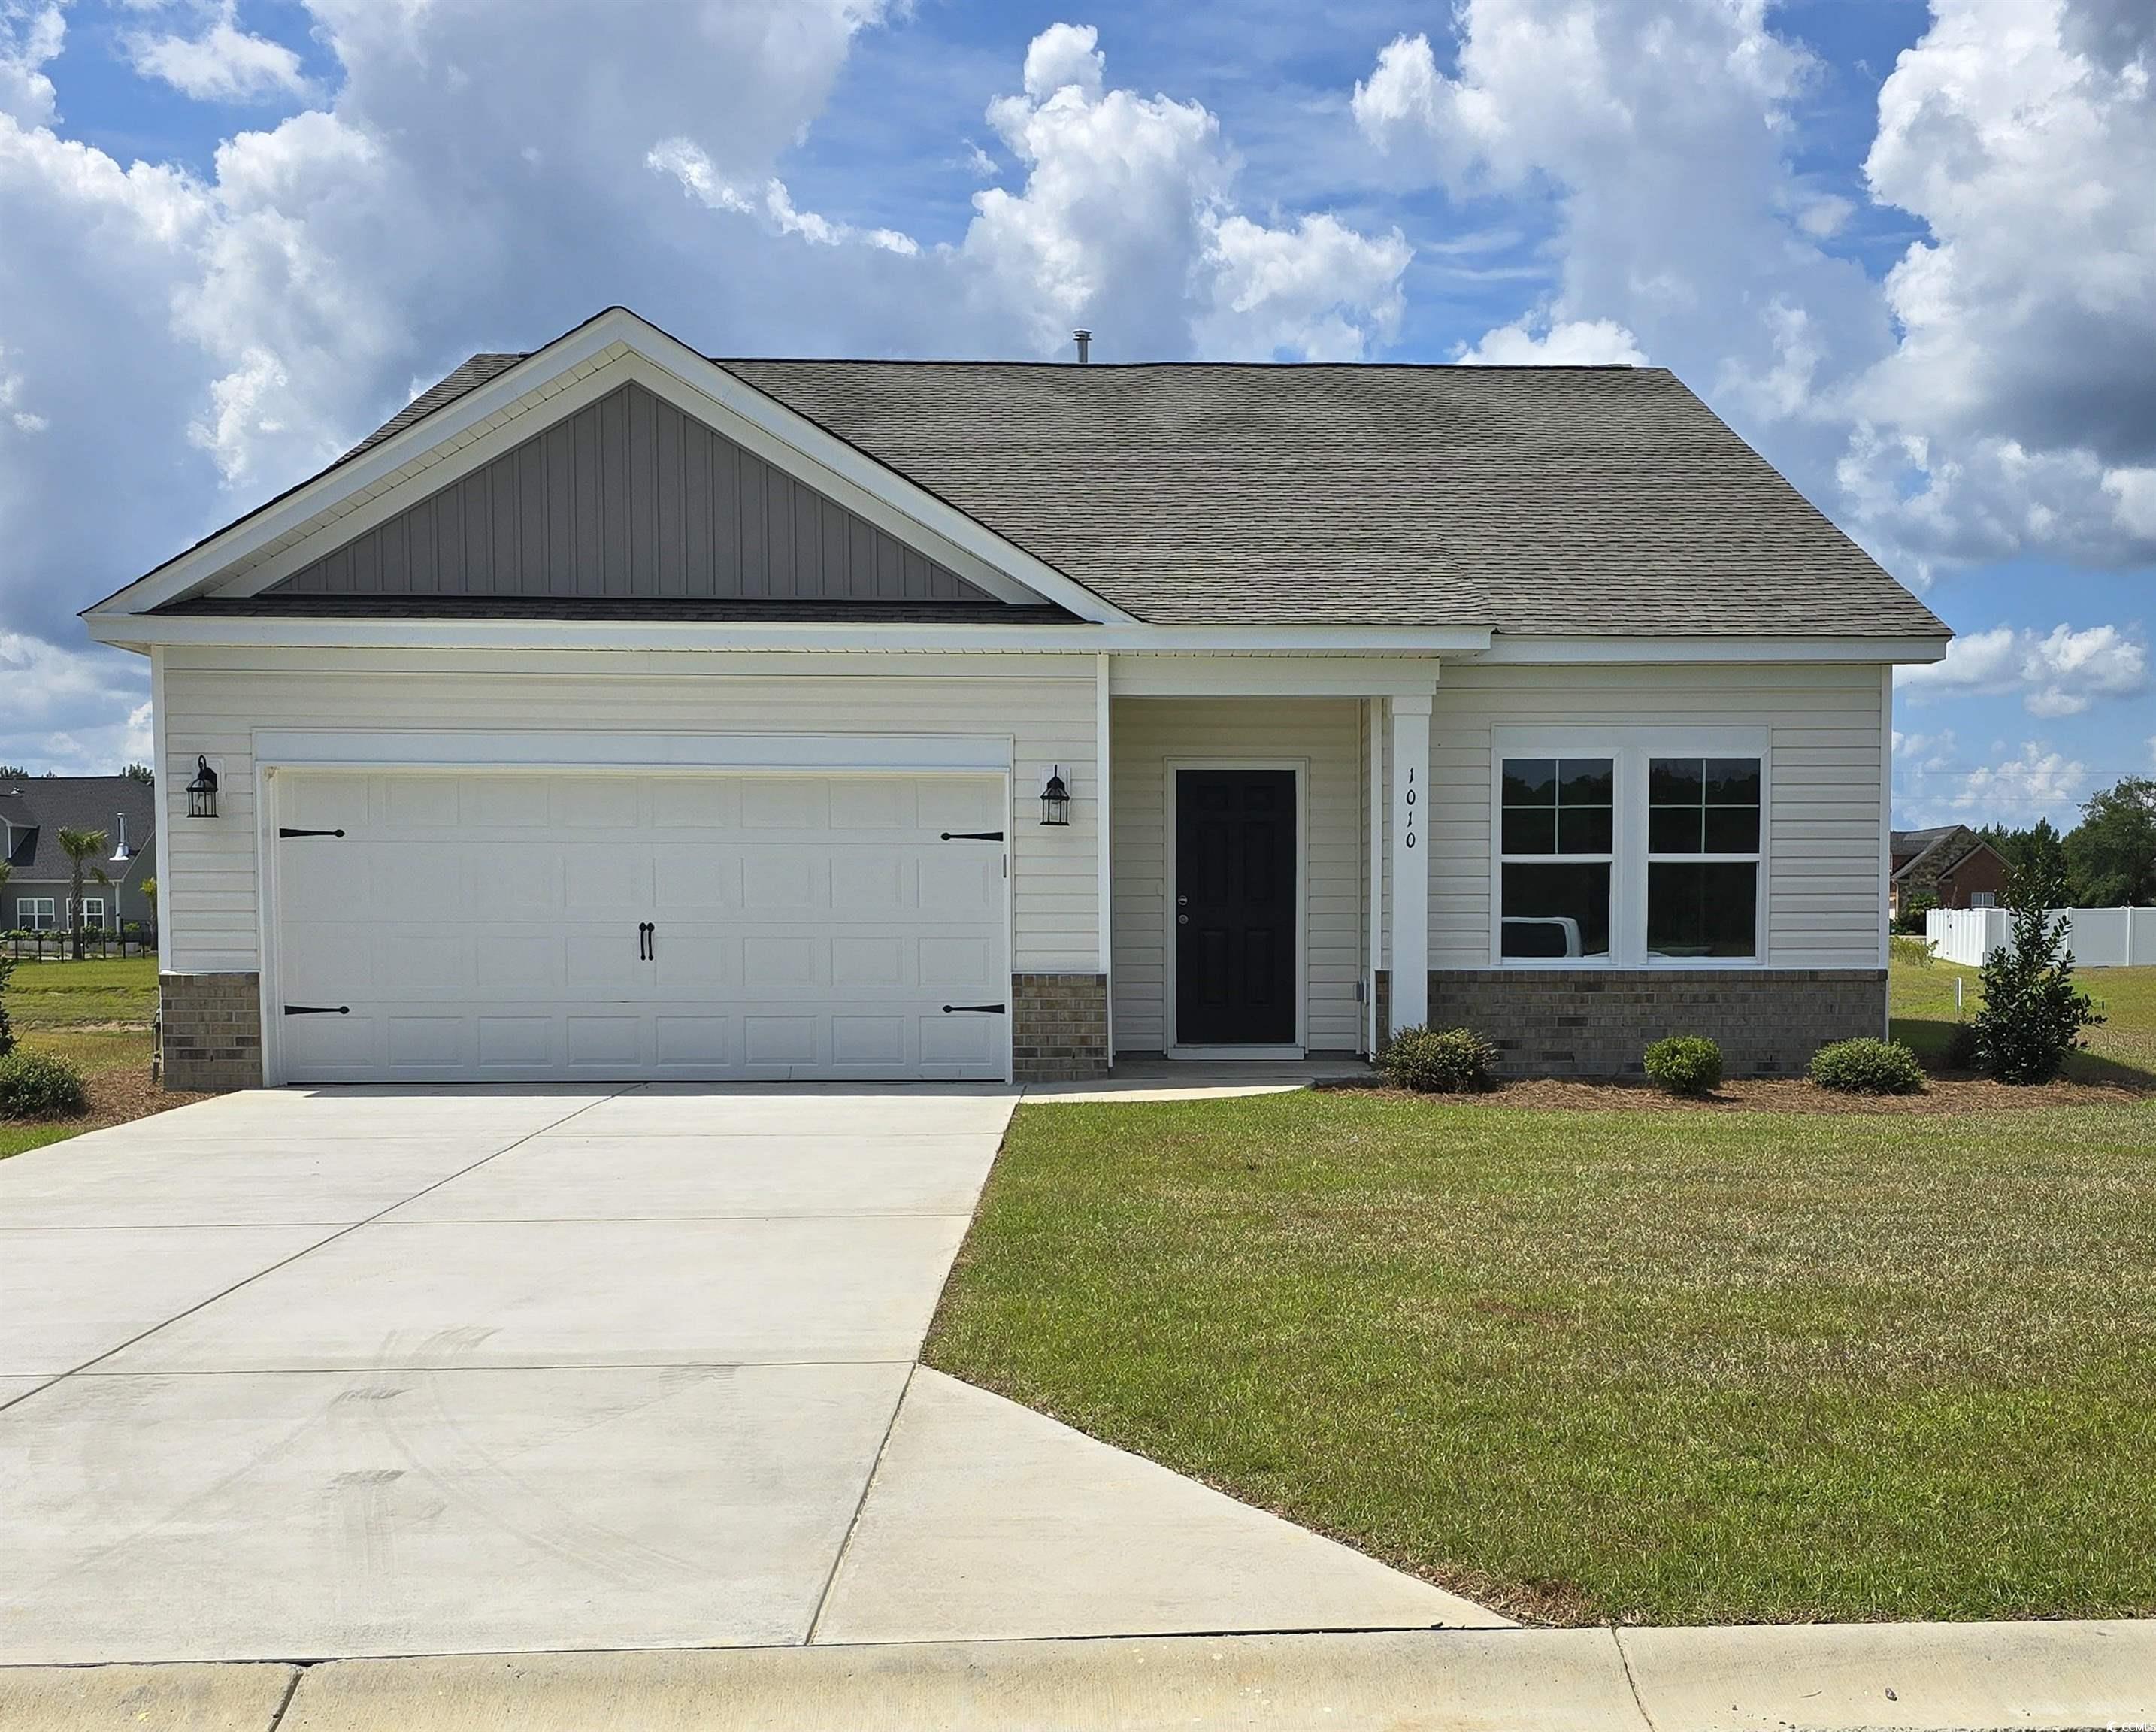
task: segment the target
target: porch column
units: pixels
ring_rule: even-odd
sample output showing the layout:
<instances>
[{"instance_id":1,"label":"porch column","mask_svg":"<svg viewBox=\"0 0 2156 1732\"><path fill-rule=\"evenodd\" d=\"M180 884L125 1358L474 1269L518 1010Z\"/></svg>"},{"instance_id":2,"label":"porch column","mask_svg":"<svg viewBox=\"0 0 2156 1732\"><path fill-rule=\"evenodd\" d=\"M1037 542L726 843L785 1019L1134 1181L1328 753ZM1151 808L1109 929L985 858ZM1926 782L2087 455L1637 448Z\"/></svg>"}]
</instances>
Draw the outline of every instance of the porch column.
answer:
<instances>
[{"instance_id":1,"label":"porch column","mask_svg":"<svg viewBox=\"0 0 2156 1732\"><path fill-rule=\"evenodd\" d=\"M1388 957L1390 1027L1396 1030L1425 1023L1428 1015L1428 897L1427 796L1432 696L1424 694L1394 696L1391 701L1392 787L1390 848L1392 894Z\"/></svg>"}]
</instances>

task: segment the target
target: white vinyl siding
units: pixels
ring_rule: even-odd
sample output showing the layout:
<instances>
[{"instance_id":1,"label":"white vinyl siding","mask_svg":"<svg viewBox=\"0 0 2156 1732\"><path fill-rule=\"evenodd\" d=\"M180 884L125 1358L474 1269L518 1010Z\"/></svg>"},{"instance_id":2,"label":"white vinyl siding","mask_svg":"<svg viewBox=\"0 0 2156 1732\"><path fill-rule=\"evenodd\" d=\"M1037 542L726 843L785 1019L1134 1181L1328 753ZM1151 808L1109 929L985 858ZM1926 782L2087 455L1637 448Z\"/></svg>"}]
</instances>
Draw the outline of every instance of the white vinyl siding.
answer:
<instances>
[{"instance_id":1,"label":"white vinyl siding","mask_svg":"<svg viewBox=\"0 0 2156 1732\"><path fill-rule=\"evenodd\" d=\"M424 730L438 735L495 732L850 737L960 736L1010 742L1015 972L1097 973L1094 659L1091 656L730 654L649 651L427 652L233 648L163 651L166 738L161 776L167 881L160 887L176 972L251 970L259 967L258 820L252 738L259 730ZM222 776L218 819L188 820L182 792L199 754L206 755ZM1040 786L1059 764L1074 794L1069 828L1040 825Z\"/></svg>"},{"instance_id":2,"label":"white vinyl siding","mask_svg":"<svg viewBox=\"0 0 2156 1732\"><path fill-rule=\"evenodd\" d=\"M1167 1041L1168 777L1170 761L1296 763L1303 777L1308 835L1301 845L1306 862L1305 1045L1312 1051L1354 1051L1363 1042L1357 989L1363 969L1364 783L1360 702L1354 699L1116 698L1111 707L1114 1030L1117 1048L1127 1052L1162 1051Z\"/></svg>"},{"instance_id":3,"label":"white vinyl siding","mask_svg":"<svg viewBox=\"0 0 2156 1732\"><path fill-rule=\"evenodd\" d=\"M1879 967L1882 680L1876 665L1478 666L1448 662L1438 685L1431 726L1430 958L1435 969L1480 969L1491 966L1492 727L1591 730L1599 727L1768 731L1772 770L1767 827L1767 965L1789 969Z\"/></svg>"}]
</instances>

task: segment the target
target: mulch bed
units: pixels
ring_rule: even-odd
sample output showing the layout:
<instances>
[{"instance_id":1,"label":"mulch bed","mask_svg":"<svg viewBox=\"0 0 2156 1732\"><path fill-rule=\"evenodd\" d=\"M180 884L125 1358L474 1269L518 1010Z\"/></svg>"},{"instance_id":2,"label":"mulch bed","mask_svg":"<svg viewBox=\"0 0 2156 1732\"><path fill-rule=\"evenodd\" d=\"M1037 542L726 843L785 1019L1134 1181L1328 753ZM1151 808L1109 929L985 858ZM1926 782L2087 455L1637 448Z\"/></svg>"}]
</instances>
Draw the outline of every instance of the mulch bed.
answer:
<instances>
[{"instance_id":1,"label":"mulch bed","mask_svg":"<svg viewBox=\"0 0 2156 1732\"><path fill-rule=\"evenodd\" d=\"M90 1100L90 1112L80 1125L85 1130L126 1123L211 1097L208 1092L165 1091L151 1077L146 1066L127 1066L86 1077L85 1084Z\"/></svg>"},{"instance_id":2,"label":"mulch bed","mask_svg":"<svg viewBox=\"0 0 2156 1732\"><path fill-rule=\"evenodd\" d=\"M1459 1096L1420 1095L1380 1086L1332 1084L1389 1098L1447 1101L1499 1107L1584 1111L1762 1112L1873 1115L1945 1115L2097 1105L2126 1105L2156 1102L2156 1087L2060 1082L2037 1087L2013 1087L1975 1076L1933 1076L1922 1093L1901 1096L1851 1095L1825 1089L1800 1078L1729 1080L1711 1096L1676 1097L1646 1082L1617 1080L1537 1079L1507 1081L1486 1093Z\"/></svg>"}]
</instances>

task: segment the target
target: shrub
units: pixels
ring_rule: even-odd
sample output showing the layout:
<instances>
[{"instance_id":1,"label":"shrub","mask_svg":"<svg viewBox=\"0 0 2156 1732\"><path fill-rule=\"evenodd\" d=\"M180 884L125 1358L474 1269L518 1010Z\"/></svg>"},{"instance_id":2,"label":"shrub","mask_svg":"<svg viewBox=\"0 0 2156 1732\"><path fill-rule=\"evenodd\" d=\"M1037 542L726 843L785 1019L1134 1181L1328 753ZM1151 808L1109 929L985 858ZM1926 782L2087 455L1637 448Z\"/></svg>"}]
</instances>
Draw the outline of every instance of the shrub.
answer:
<instances>
[{"instance_id":1,"label":"shrub","mask_svg":"<svg viewBox=\"0 0 2156 1732\"><path fill-rule=\"evenodd\" d=\"M1386 1079L1395 1086L1419 1092L1461 1092L1490 1087L1496 1055L1494 1046L1472 1030L1466 1028L1433 1030L1418 1025L1397 1031L1379 1057L1379 1066Z\"/></svg>"},{"instance_id":2,"label":"shrub","mask_svg":"<svg viewBox=\"0 0 2156 1732\"><path fill-rule=\"evenodd\" d=\"M1680 1094L1706 1094L1717 1087L1722 1079L1723 1056L1717 1042L1705 1036L1671 1036L1649 1044L1644 1054L1644 1070L1650 1079L1669 1092Z\"/></svg>"},{"instance_id":3,"label":"shrub","mask_svg":"<svg viewBox=\"0 0 2156 1732\"><path fill-rule=\"evenodd\" d=\"M57 1056L24 1050L13 1052L0 1059L0 1118L47 1118L74 1117L87 1112L89 1104L83 1077L74 1066Z\"/></svg>"},{"instance_id":4,"label":"shrub","mask_svg":"<svg viewBox=\"0 0 2156 1732\"><path fill-rule=\"evenodd\" d=\"M1916 892L1907 897L1892 923L1893 932L1904 935L1922 936L1928 930L1928 913L1938 906L1937 896L1930 892Z\"/></svg>"},{"instance_id":5,"label":"shrub","mask_svg":"<svg viewBox=\"0 0 2156 1732\"><path fill-rule=\"evenodd\" d=\"M1971 1024L1957 1021L1949 1032L1944 1049L1943 1061L1947 1068L1960 1071L1975 1070L1979 1067L1979 1058L1975 1030Z\"/></svg>"},{"instance_id":6,"label":"shrub","mask_svg":"<svg viewBox=\"0 0 2156 1732\"><path fill-rule=\"evenodd\" d=\"M1897 933L1890 938L1891 958L1894 962L1928 969L1933 967L1937 959L1935 948L1928 940L1920 936Z\"/></svg>"},{"instance_id":7,"label":"shrub","mask_svg":"<svg viewBox=\"0 0 2156 1732\"><path fill-rule=\"evenodd\" d=\"M1882 1094L1920 1092L1924 1087L1924 1074L1914 1052L1899 1042L1866 1037L1835 1041L1820 1047L1810 1062L1809 1074L1813 1083L1840 1092Z\"/></svg>"},{"instance_id":8,"label":"shrub","mask_svg":"<svg viewBox=\"0 0 2156 1732\"><path fill-rule=\"evenodd\" d=\"M2014 1084L2040 1084L2056 1078L2069 1054L2085 1045L2080 1030L2105 1020L2072 982L2072 964L2061 922L2055 921L2051 912L2065 897L2056 871L2038 861L2010 874L2005 900L2013 918L2011 943L1992 953L1979 969L1984 1002L1974 1023L1976 1056L1980 1067L1999 1081Z\"/></svg>"},{"instance_id":9,"label":"shrub","mask_svg":"<svg viewBox=\"0 0 2156 1732\"><path fill-rule=\"evenodd\" d=\"M6 1005L6 986L14 967L13 959L0 956L0 1058L4 1058L13 1051L16 1044Z\"/></svg>"}]
</instances>

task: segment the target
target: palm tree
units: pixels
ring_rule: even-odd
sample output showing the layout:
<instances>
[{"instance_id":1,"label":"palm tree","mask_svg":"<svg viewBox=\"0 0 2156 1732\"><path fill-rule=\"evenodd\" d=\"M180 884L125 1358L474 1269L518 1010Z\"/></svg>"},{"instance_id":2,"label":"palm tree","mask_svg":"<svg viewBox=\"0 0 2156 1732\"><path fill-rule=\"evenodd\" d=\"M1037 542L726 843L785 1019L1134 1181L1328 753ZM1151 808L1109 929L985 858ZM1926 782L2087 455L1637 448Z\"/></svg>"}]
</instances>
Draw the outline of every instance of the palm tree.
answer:
<instances>
[{"instance_id":1,"label":"palm tree","mask_svg":"<svg viewBox=\"0 0 2156 1732\"><path fill-rule=\"evenodd\" d=\"M86 866L93 856L102 858L110 847L106 831L62 827L58 833L59 844L71 862L69 915L74 960L84 959L85 951L82 907L85 870L101 885L110 887L110 879L101 866Z\"/></svg>"}]
</instances>

